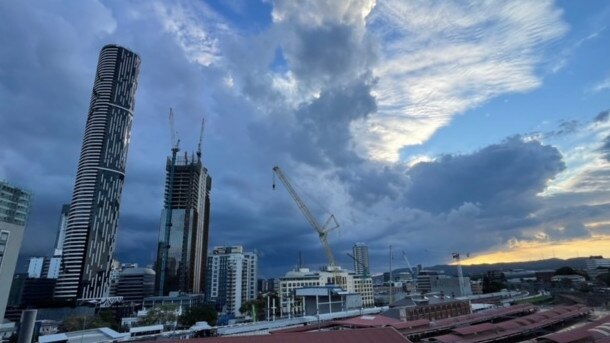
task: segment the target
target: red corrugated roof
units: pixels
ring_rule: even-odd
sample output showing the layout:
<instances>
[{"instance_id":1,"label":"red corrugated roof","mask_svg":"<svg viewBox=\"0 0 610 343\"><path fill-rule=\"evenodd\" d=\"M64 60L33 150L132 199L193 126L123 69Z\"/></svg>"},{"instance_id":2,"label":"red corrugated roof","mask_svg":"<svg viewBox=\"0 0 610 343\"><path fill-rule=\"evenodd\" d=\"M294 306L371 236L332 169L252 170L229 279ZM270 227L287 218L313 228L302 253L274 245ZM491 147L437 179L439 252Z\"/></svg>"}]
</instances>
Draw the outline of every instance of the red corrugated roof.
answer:
<instances>
[{"instance_id":1,"label":"red corrugated roof","mask_svg":"<svg viewBox=\"0 0 610 343\"><path fill-rule=\"evenodd\" d=\"M201 338L186 340L185 343L309 343L313 342L320 343L377 343L381 342L386 343L410 343L411 341L406 338L393 328L388 327L382 328L374 328L354 330L342 330L290 333L278 335L264 335L246 336L224 337Z\"/></svg>"},{"instance_id":2,"label":"red corrugated roof","mask_svg":"<svg viewBox=\"0 0 610 343\"><path fill-rule=\"evenodd\" d=\"M496 326L495 324L489 323L481 323L483 324L474 325L463 327L453 329L452 331L461 335L462 336L464 336L486 332L495 330Z\"/></svg>"},{"instance_id":3,"label":"red corrugated roof","mask_svg":"<svg viewBox=\"0 0 610 343\"><path fill-rule=\"evenodd\" d=\"M401 322L391 324L389 325L397 329L407 329L416 328L427 327L430 325L430 321L427 319L418 319L420 320L415 320L411 321Z\"/></svg>"},{"instance_id":4,"label":"red corrugated roof","mask_svg":"<svg viewBox=\"0 0 610 343\"><path fill-rule=\"evenodd\" d=\"M395 323L400 323L401 321L397 319L392 318L381 315L364 315L366 316L361 316L333 322L339 325L359 327L375 327L388 326Z\"/></svg>"}]
</instances>

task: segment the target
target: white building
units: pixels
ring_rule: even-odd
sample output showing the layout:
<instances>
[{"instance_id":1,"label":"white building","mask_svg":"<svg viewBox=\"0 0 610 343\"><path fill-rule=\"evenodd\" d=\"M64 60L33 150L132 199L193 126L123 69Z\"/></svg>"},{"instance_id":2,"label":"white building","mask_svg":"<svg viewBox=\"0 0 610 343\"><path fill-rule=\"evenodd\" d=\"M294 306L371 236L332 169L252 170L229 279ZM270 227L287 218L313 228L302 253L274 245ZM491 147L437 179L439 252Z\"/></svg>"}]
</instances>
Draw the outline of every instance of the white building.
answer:
<instances>
[{"instance_id":1,"label":"white building","mask_svg":"<svg viewBox=\"0 0 610 343\"><path fill-rule=\"evenodd\" d=\"M346 270L339 269L337 272L323 271L311 271L307 268L301 268L297 271L289 271L284 277L280 279L280 307L283 314L299 314L303 313L302 301L295 296L295 290L304 287L311 287L331 285L335 277L335 272L341 280L345 280L345 283L341 285L347 293L357 293L361 295L363 307L371 307L374 305L373 284L371 277L364 278Z\"/></svg>"},{"instance_id":2,"label":"white building","mask_svg":"<svg viewBox=\"0 0 610 343\"><path fill-rule=\"evenodd\" d=\"M257 257L255 253L249 252L244 252L242 246L222 246L214 248L212 252L208 257L207 270L208 270L207 285L207 299L223 305L225 312L238 316L242 314L239 311L240 307L248 301L256 299L257 293Z\"/></svg>"},{"instance_id":3,"label":"white building","mask_svg":"<svg viewBox=\"0 0 610 343\"><path fill-rule=\"evenodd\" d=\"M610 259L606 258L603 258L603 256L591 256L585 261L586 265L586 271L590 278L594 280L597 276L608 271L604 269L610 268Z\"/></svg>"}]
</instances>

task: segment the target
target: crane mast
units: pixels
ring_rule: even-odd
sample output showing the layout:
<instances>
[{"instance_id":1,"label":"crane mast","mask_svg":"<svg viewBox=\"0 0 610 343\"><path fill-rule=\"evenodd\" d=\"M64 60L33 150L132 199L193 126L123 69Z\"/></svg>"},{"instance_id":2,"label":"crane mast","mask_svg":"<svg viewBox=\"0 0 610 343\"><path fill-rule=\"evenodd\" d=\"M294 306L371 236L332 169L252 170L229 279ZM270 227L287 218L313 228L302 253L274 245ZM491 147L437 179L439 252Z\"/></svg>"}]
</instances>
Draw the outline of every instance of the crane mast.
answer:
<instances>
[{"instance_id":1,"label":"crane mast","mask_svg":"<svg viewBox=\"0 0 610 343\"><path fill-rule=\"evenodd\" d=\"M453 259L456 260L458 276L459 287L460 291L460 296L464 296L465 290L464 280L462 267L461 264L461 260L460 253L456 252L455 251L452 255Z\"/></svg>"},{"instance_id":2,"label":"crane mast","mask_svg":"<svg viewBox=\"0 0 610 343\"><path fill-rule=\"evenodd\" d=\"M165 202L165 217L164 240L159 247L159 254L161 255L160 262L159 284L157 290L158 295L163 296L165 291L165 281L167 277L167 267L170 244L169 243L172 224L172 215L171 204L173 196L175 169L177 154L179 151L179 146L180 140L176 138L176 134L174 120L174 114L172 109L170 108L169 116L171 141L172 146L171 150L172 152L168 180L167 198Z\"/></svg>"},{"instance_id":3,"label":"crane mast","mask_svg":"<svg viewBox=\"0 0 610 343\"><path fill-rule=\"evenodd\" d=\"M278 177L282 182L289 193L309 223L316 231L323 245L326 254L329 261L329 265L335 275L335 282L339 285L339 281L337 273L336 262L328 241L328 232L340 226L332 213L323 225L321 225L300 197L288 179L279 167L275 166L273 170ZM273 187L275 190L275 183Z\"/></svg>"}]
</instances>

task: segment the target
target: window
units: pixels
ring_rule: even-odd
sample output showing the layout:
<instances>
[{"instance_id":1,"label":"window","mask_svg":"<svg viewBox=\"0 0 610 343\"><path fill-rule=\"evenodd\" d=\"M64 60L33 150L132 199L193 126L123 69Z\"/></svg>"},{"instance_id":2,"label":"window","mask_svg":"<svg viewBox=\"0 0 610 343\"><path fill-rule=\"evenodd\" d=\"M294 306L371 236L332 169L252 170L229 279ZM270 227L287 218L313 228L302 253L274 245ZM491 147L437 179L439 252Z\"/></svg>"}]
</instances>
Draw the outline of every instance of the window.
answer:
<instances>
[{"instance_id":1,"label":"window","mask_svg":"<svg viewBox=\"0 0 610 343\"><path fill-rule=\"evenodd\" d=\"M1 231L0 234L0 268L2 267L2 263L8 240L9 236L9 232L7 231Z\"/></svg>"}]
</instances>

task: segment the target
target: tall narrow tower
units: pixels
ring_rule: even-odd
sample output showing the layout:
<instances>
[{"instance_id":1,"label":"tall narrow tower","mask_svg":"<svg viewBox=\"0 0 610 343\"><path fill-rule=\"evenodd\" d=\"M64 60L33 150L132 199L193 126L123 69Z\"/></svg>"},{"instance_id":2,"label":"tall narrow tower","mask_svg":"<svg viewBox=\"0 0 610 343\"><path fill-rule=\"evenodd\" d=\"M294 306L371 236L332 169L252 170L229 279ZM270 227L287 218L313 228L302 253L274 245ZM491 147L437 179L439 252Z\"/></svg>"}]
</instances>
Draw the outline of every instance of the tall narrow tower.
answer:
<instances>
[{"instance_id":1,"label":"tall narrow tower","mask_svg":"<svg viewBox=\"0 0 610 343\"><path fill-rule=\"evenodd\" d=\"M125 174L125 169L132 124L140 62L139 56L125 48L115 45L107 45L102 48L99 58L81 152L63 247L63 267L55 291L55 298L78 299L98 298L108 296L110 268L115 245L120 203Z\"/></svg>"},{"instance_id":2,"label":"tall narrow tower","mask_svg":"<svg viewBox=\"0 0 610 343\"><path fill-rule=\"evenodd\" d=\"M158 295L166 295L171 291L182 291L192 293L204 293L206 288L208 237L209 233L211 178L201 161L200 152L196 155L191 155L190 160L187 154L181 157L167 159L166 169L167 173L165 187L165 205L162 211L159 238L159 247L156 265L156 278L155 287ZM171 217L171 225L166 224L167 219ZM167 215L167 211L171 211L171 215Z\"/></svg>"},{"instance_id":3,"label":"tall narrow tower","mask_svg":"<svg viewBox=\"0 0 610 343\"><path fill-rule=\"evenodd\" d=\"M355 243L353 247L354 264L354 268L356 275L363 275L367 274L370 275L369 265L368 246L364 243Z\"/></svg>"}]
</instances>

